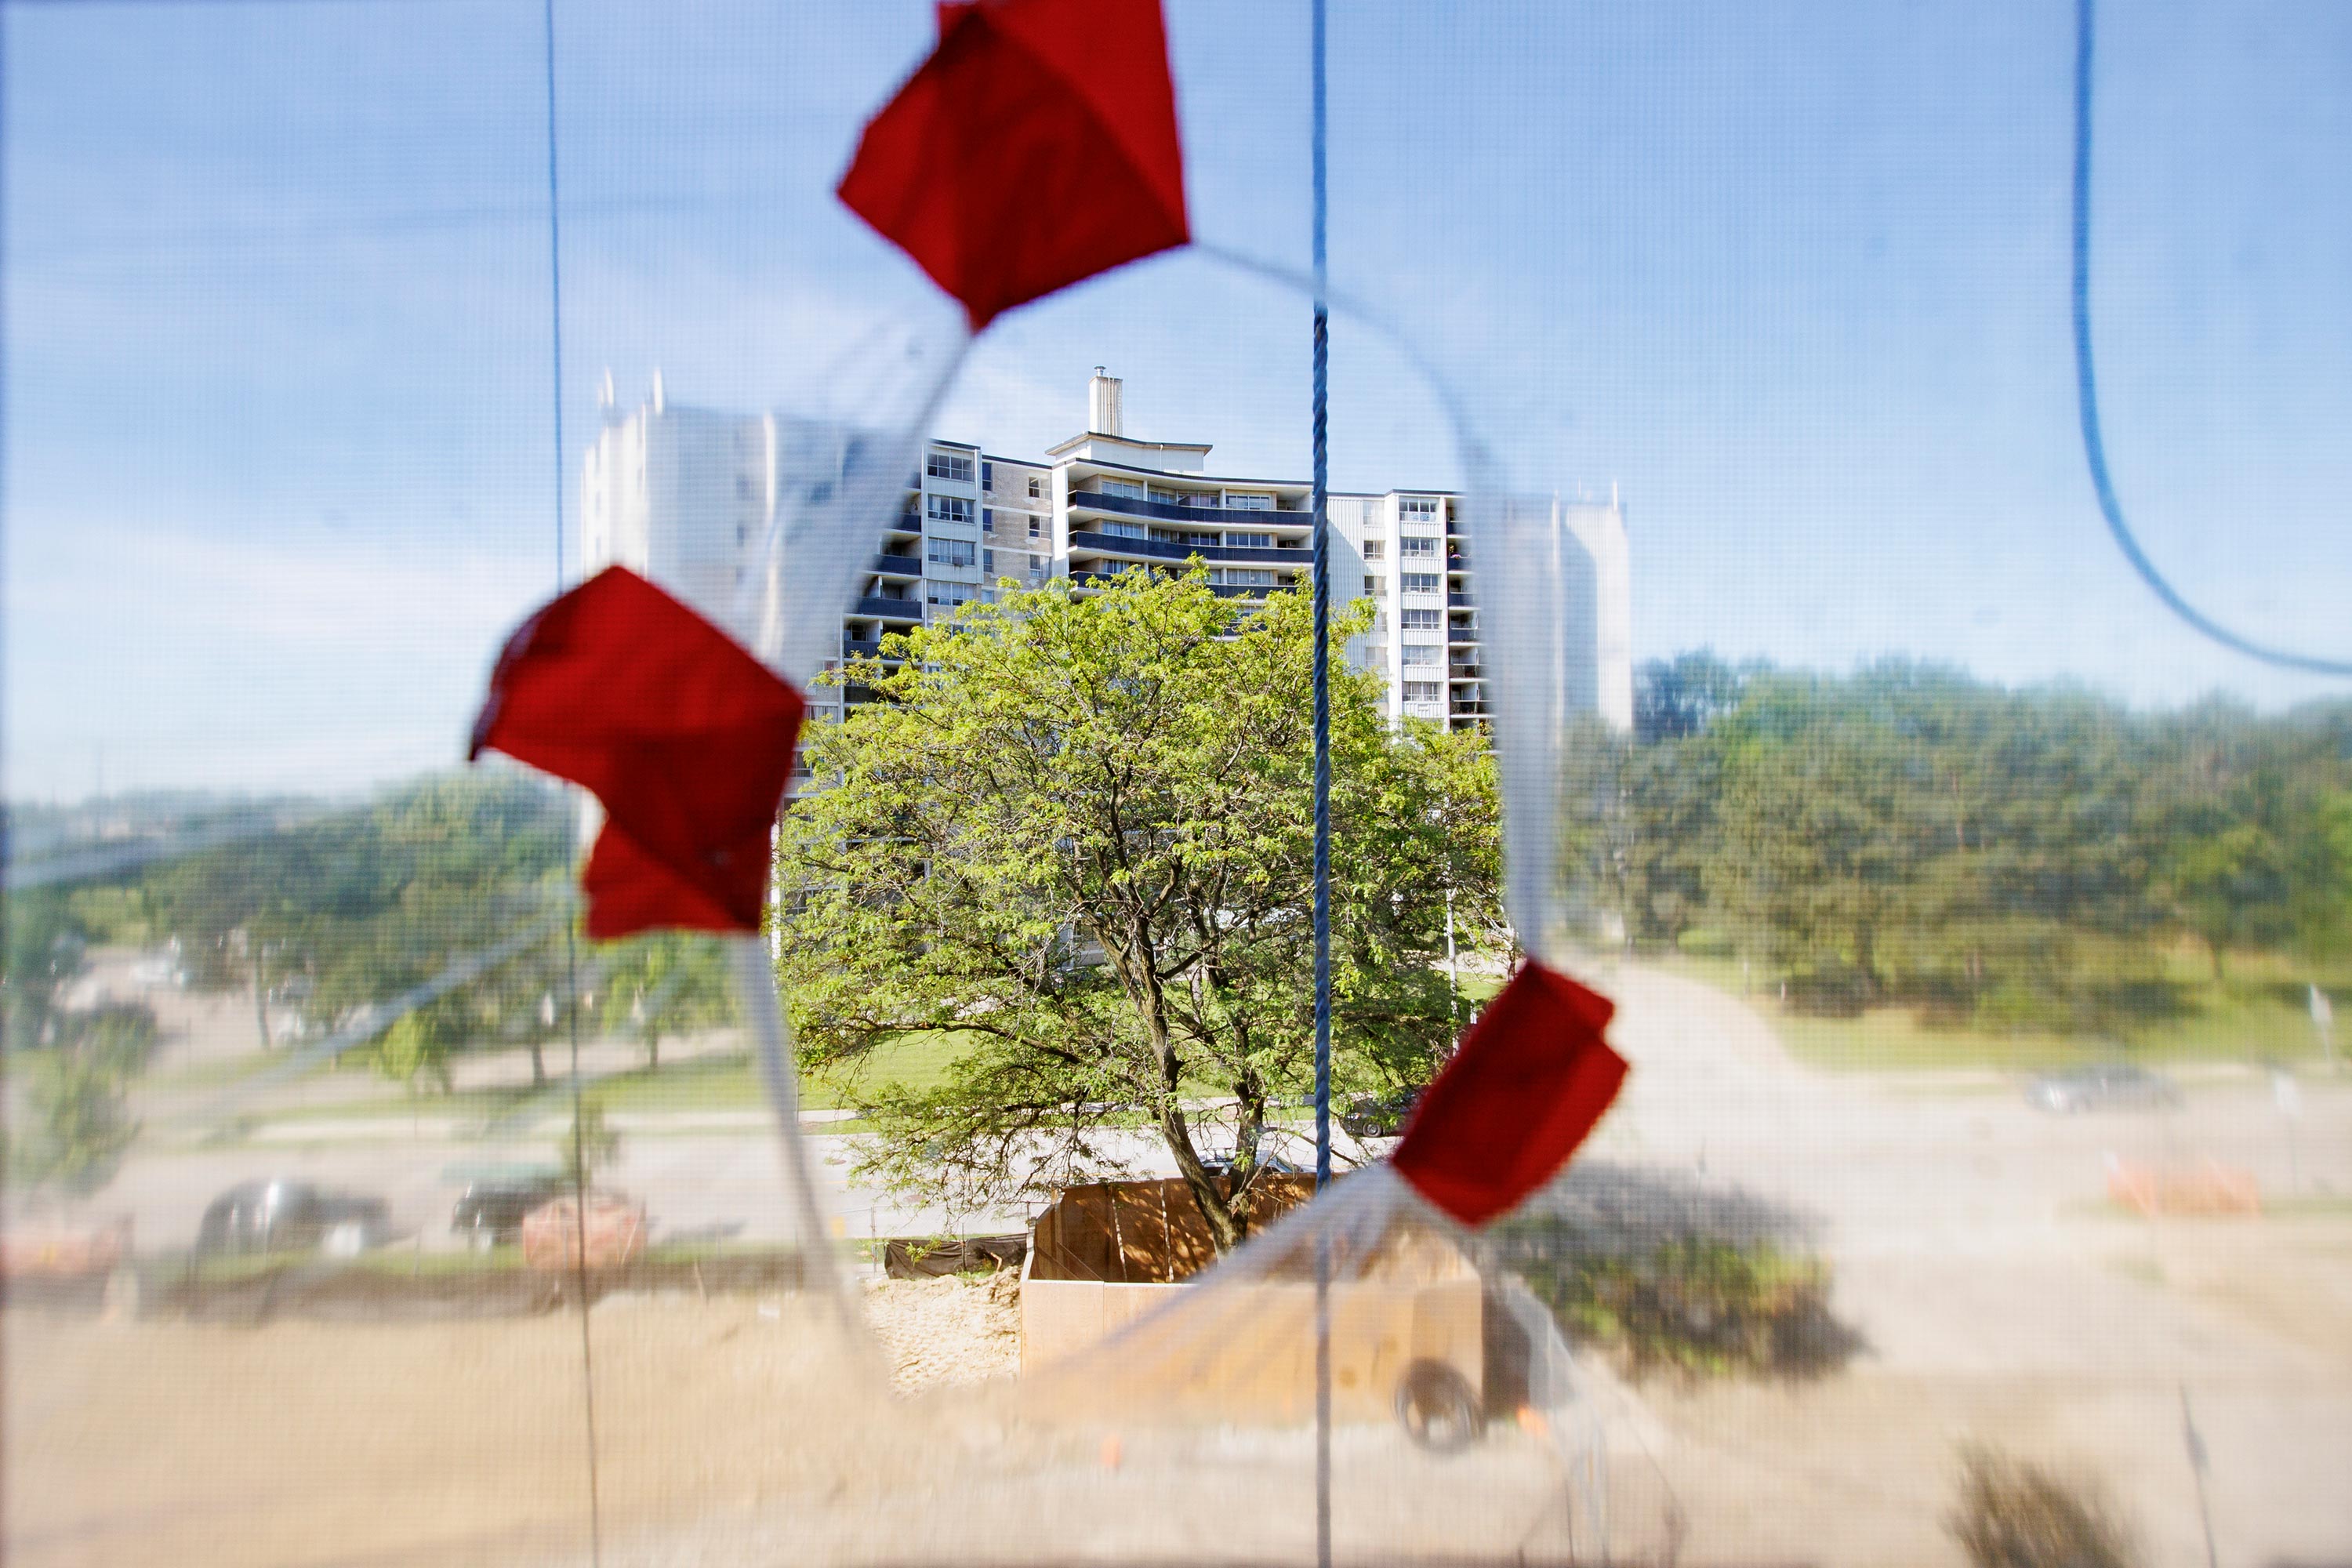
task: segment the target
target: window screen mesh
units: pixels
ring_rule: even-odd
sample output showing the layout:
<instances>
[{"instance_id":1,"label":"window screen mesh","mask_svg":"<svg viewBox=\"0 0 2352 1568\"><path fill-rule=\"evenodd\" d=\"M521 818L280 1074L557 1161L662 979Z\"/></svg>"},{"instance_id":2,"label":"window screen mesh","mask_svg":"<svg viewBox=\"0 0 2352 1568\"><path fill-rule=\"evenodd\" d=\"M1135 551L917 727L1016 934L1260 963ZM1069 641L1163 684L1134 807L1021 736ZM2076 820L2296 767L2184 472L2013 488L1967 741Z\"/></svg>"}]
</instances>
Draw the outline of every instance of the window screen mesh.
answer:
<instances>
[{"instance_id":1,"label":"window screen mesh","mask_svg":"<svg viewBox=\"0 0 2352 1568\"><path fill-rule=\"evenodd\" d=\"M1338 8L1328 38L1335 1184L1315 1194L1307 585L1312 550L1310 37L1306 7L1167 0L1192 242L1010 311L984 331L834 195L864 127L934 43L926 7L189 2L4 8L5 1364L0 1553L21 1563L1562 1562L2320 1564L2352 1553L2352 1116L2334 1012L2352 995L2352 703L2339 677L2251 659L2183 624L2117 551L2084 464L2083 327L2116 504L2151 567L2200 613L2263 646L2347 659L2348 16L2324 4L2102 14L2087 75L2074 9L1680 5ZM758 932L587 937L579 880L609 822L589 794L495 752L465 760L499 649L551 597L614 565L644 574L806 702ZM1607 995L1626 1088L1566 1169L1498 1219L1466 1226L1389 1162L1425 1087L1526 961ZM1039 97L1087 98L1016 63L954 106L956 136L1017 138ZM1102 209L1080 178L1038 181L988 244L1015 250Z\"/></svg>"}]
</instances>

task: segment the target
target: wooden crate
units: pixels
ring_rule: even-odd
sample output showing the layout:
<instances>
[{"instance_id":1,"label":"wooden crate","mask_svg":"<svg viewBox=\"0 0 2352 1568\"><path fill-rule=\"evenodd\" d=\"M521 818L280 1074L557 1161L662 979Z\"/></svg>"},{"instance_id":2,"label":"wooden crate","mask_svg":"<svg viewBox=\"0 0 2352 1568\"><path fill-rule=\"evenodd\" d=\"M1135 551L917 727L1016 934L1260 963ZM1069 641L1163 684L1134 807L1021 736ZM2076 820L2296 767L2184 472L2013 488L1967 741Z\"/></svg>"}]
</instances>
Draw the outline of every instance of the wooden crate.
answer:
<instances>
[{"instance_id":1,"label":"wooden crate","mask_svg":"<svg viewBox=\"0 0 2352 1568\"><path fill-rule=\"evenodd\" d=\"M1074 1186L1038 1218L1024 1268L1021 1297L1022 1369L1055 1405L1109 1415L1140 1414L1213 1421L1286 1426L1312 1419L1314 1406L1316 1285L1302 1258L1264 1275L1222 1281L1209 1296L1187 1282L1214 1258L1205 1227L1182 1182L1172 1180ZM1399 1383L1416 1362L1434 1362L1455 1371L1475 1399L1483 1397L1483 1302L1479 1276L1458 1249L1428 1231L1416 1229L1387 1237L1373 1257L1351 1261L1328 1290L1334 1419L1359 1422L1393 1419ZM1311 1182L1293 1177L1276 1199L1285 1208L1311 1196ZM1078 1363L1071 1359L1121 1334L1115 1353ZM1181 1301L1185 1310L1153 1316Z\"/></svg>"}]
</instances>

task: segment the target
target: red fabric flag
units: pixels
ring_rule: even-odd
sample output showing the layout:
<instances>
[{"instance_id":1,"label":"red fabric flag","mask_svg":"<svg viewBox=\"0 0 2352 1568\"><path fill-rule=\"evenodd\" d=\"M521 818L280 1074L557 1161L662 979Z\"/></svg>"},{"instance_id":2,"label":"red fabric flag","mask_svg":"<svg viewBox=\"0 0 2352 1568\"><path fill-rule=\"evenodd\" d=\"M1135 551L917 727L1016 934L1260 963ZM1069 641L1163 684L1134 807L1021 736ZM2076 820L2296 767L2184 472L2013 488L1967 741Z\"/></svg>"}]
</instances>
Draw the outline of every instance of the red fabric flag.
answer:
<instances>
[{"instance_id":1,"label":"red fabric flag","mask_svg":"<svg viewBox=\"0 0 2352 1568\"><path fill-rule=\"evenodd\" d=\"M614 566L547 604L512 636L497 662L468 756L492 748L590 789L608 815L582 879L588 899L587 934L600 941L661 927L742 931L758 930L769 868L770 833L787 787L803 703L798 693L710 623L647 580Z\"/></svg>"},{"instance_id":2,"label":"red fabric flag","mask_svg":"<svg viewBox=\"0 0 2352 1568\"><path fill-rule=\"evenodd\" d=\"M1610 1000L1530 960L1488 1007L1423 1097L1392 1159L1395 1167L1425 1198L1466 1226L1476 1226L1511 1208L1556 1173L1612 1104L1628 1069L1602 1034L1615 1009Z\"/></svg>"},{"instance_id":3,"label":"red fabric flag","mask_svg":"<svg viewBox=\"0 0 2352 1568\"><path fill-rule=\"evenodd\" d=\"M963 303L975 332L1004 310L1109 268L1189 240L1177 118L1160 0L994 0L940 6L940 37L934 52L867 125L838 193L842 200Z\"/></svg>"}]
</instances>

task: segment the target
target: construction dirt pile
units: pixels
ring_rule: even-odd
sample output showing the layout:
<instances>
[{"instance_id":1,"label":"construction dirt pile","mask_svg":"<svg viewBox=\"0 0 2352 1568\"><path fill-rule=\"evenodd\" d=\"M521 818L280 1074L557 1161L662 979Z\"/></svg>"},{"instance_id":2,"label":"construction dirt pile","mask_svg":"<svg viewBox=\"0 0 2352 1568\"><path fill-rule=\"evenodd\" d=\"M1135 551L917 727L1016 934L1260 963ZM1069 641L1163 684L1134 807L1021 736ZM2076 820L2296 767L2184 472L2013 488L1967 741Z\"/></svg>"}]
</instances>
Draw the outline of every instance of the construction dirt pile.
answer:
<instances>
[{"instance_id":1,"label":"construction dirt pile","mask_svg":"<svg viewBox=\"0 0 2352 1568\"><path fill-rule=\"evenodd\" d=\"M963 1387L1017 1373L1019 1366L1019 1279L1008 1268L987 1276L946 1276L920 1280L882 1279L866 1281L862 1305L897 1390L909 1394L944 1387Z\"/></svg>"}]
</instances>

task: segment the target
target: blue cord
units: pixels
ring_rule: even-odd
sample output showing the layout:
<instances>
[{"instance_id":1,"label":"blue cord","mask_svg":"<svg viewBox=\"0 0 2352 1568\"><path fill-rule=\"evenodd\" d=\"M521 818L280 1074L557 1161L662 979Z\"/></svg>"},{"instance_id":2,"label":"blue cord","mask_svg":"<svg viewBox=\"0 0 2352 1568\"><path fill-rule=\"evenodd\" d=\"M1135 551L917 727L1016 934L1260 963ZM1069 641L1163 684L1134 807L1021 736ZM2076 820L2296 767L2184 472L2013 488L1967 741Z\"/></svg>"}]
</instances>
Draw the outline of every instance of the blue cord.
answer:
<instances>
[{"instance_id":1,"label":"blue cord","mask_svg":"<svg viewBox=\"0 0 2352 1568\"><path fill-rule=\"evenodd\" d=\"M1318 1191L1331 1179L1330 1099L1330 792L1328 647L1330 589L1328 469L1328 325L1327 236L1325 36L1325 0L1313 0L1312 265L1314 274L1312 488L1314 819L1315 1041Z\"/></svg>"},{"instance_id":2,"label":"blue cord","mask_svg":"<svg viewBox=\"0 0 2352 1568\"><path fill-rule=\"evenodd\" d=\"M1319 1194L1331 1180L1330 1077L1331 997L1330 947L1329 565L1328 415L1328 195L1326 171L1326 0L1311 0L1313 355L1312 483L1315 1022L1316 1186ZM1328 1233L1318 1233L1316 1244L1315 1347L1316 1369L1316 1520L1318 1568L1328 1568L1332 1561L1330 1430L1332 1420L1330 1322L1328 1293L1331 1263Z\"/></svg>"},{"instance_id":3,"label":"blue cord","mask_svg":"<svg viewBox=\"0 0 2352 1568\"><path fill-rule=\"evenodd\" d=\"M2074 92L2074 155L2073 194L2073 322L2076 351L2080 416L2085 452L2099 506L2115 542L2145 583L2175 615L2208 638L2253 658L2277 666L2331 676L2352 678L2352 664L2260 645L2220 625L2189 605L2147 558L2130 530L2115 492L2105 459L2097 410L2096 385L2091 342L2089 267L2094 0L2077 0L2078 32Z\"/></svg>"},{"instance_id":4,"label":"blue cord","mask_svg":"<svg viewBox=\"0 0 2352 1568\"><path fill-rule=\"evenodd\" d=\"M567 921L565 934L567 1006L573 1127L575 1284L579 1292L591 1552L591 1564L601 1563L601 1490L593 1352L586 1278L586 1163L582 1147L584 1135L580 1064L580 999L576 925ZM542 0L551 305L551 388L557 591L562 592L566 577L562 390L560 204L554 0ZM576 837L569 839L572 858L576 862Z\"/></svg>"}]
</instances>

